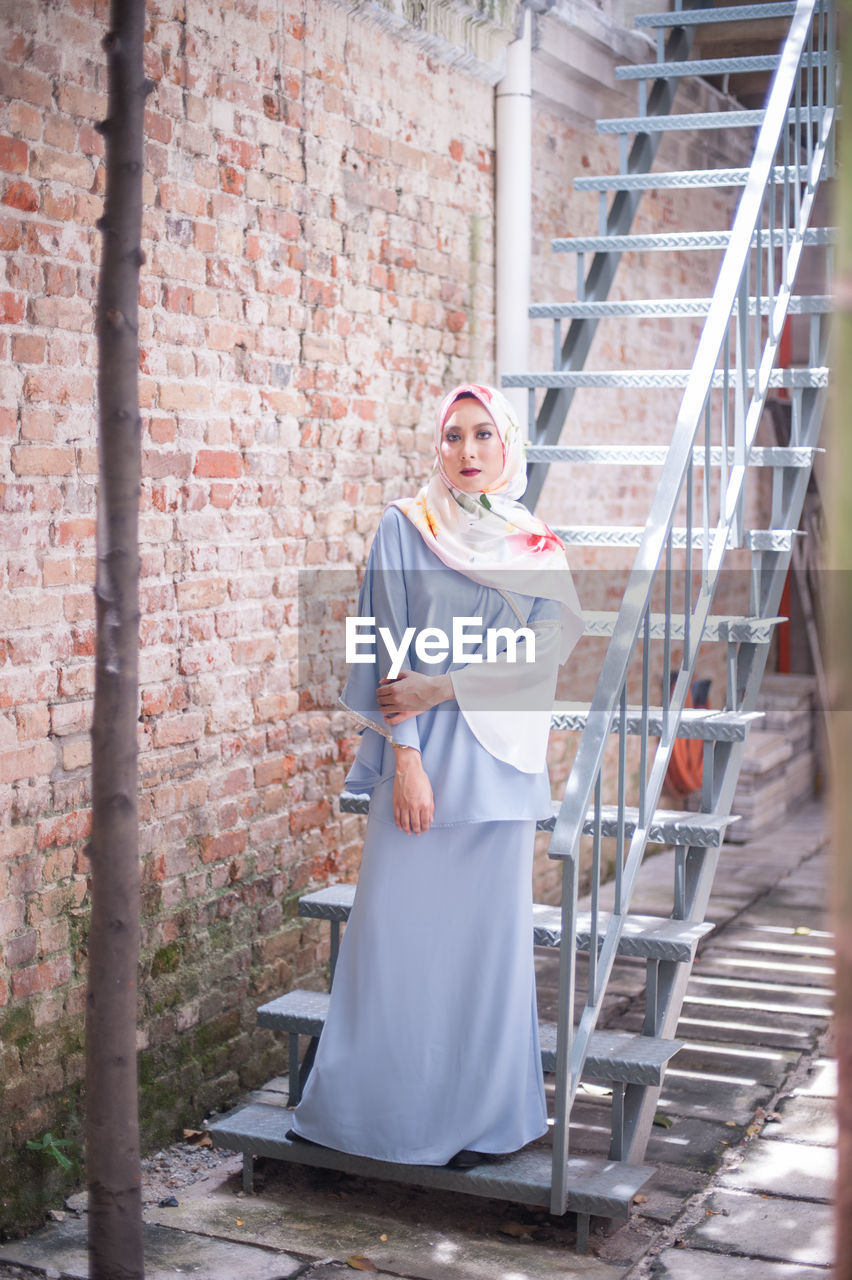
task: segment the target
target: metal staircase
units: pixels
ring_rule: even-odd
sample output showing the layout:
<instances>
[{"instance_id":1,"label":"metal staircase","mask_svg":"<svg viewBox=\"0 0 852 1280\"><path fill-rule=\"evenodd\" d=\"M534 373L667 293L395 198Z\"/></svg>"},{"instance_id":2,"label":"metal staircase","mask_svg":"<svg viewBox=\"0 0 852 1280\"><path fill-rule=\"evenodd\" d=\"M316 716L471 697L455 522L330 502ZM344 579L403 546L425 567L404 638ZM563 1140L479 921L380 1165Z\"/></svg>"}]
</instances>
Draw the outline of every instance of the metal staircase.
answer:
<instances>
[{"instance_id":1,"label":"metal staircase","mask_svg":"<svg viewBox=\"0 0 852 1280\"><path fill-rule=\"evenodd\" d=\"M582 1248L591 1215L625 1217L638 1190L653 1171L642 1161L666 1065L680 1045L673 1037L698 942L710 929L704 916L735 787L814 457L825 401L825 298L792 296L801 250L830 242L830 232L808 227L817 184L830 163L834 118L834 18L826 0L645 14L638 23L658 32L658 62L618 71L640 82L638 116L599 123L600 131L620 136L621 174L578 180L576 186L601 193L601 236L554 242L556 250L578 255L579 300L533 306L532 315L554 321L554 371L510 375L503 385L547 390L528 455L535 468L534 499L550 466L567 462L663 468L645 527L572 526L558 530L569 544L639 547L619 612L586 614L586 633L610 638L592 705L558 704L552 726L582 733L562 804L539 826L552 831L549 854L563 863L562 907L536 906L534 942L560 951L559 1024L541 1028L543 1066L556 1074L553 1142L469 1171L386 1164L287 1140L288 1111L256 1102L210 1126L215 1144L243 1152L247 1188L253 1154L531 1204L577 1214ZM670 446L557 444L575 388L684 387ZM597 321L614 316L650 321L674 315L707 317L691 370L588 371L583 368ZM605 301L619 257L627 249L670 250L724 251L713 298ZM691 187L740 184L744 189L731 231L630 236L629 228L640 192L652 186ZM751 168L667 174L647 173L663 129L758 128ZM758 69L776 71L766 109L660 118L671 107L674 83L682 75L733 75ZM790 32L779 56L685 61L700 24L790 17ZM328 1001L325 993L293 991L261 1007L258 1022L290 1036L290 1103L296 1102L312 1053L299 1060L299 1036L319 1037ZM616 957L639 957L647 967L646 1013L641 1035L622 1035L596 1026ZM581 1080L604 1081L612 1088L611 1148L606 1161L572 1153L570 1111ZM704 741L702 811L673 813L657 807L676 738ZM631 914L632 888L649 842L675 846L675 875L668 918ZM701 644L725 645L728 696L721 712L685 708ZM740 615L710 613L728 548L743 548L751 557L749 608ZM332 966L355 889L339 884L302 897L300 915L331 922ZM759 448L754 442L767 393L779 385L790 389L790 444ZM807 369L773 369L785 318L792 313L811 317L811 358ZM772 528L744 529L745 480L757 470L772 476ZM604 839L616 842L614 910L600 910ZM580 847L591 844L591 910L579 913ZM615 793L605 804L604 757L612 737L618 742ZM652 706L652 680L672 668L676 647L681 653L670 694ZM638 738L638 784L634 795L628 787L627 744ZM343 795L341 811L366 812L367 797ZM587 956L587 992L578 992L577 953ZM587 277L584 254L595 254Z\"/></svg>"}]
</instances>

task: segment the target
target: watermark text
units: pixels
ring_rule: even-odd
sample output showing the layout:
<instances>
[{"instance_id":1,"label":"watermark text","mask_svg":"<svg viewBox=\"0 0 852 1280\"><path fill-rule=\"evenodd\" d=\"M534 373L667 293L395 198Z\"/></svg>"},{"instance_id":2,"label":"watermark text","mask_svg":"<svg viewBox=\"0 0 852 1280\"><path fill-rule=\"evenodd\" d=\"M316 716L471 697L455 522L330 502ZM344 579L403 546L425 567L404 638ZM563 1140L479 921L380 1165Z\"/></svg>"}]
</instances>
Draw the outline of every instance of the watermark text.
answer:
<instances>
[{"instance_id":1,"label":"watermark text","mask_svg":"<svg viewBox=\"0 0 852 1280\"><path fill-rule=\"evenodd\" d=\"M526 663L535 663L535 632L530 628L493 627L482 630L482 617L459 616L453 618L451 637L440 627L406 628L397 642L391 629L383 626L376 627L376 617L347 616L345 620L345 655L347 663L376 663L377 638L381 641L391 660L388 678L395 679L399 674L413 643L415 656L422 663L432 665L444 662L450 657L453 664L505 661L511 663L519 661L517 650L519 640L524 642L522 660Z\"/></svg>"}]
</instances>

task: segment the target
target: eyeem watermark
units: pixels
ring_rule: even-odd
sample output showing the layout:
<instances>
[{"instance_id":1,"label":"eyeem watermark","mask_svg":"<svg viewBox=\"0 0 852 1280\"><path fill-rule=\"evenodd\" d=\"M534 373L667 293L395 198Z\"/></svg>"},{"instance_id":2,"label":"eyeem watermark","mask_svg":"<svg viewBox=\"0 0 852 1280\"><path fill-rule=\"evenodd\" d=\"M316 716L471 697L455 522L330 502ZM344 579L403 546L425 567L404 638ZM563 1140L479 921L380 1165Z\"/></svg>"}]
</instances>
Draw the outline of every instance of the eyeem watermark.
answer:
<instances>
[{"instance_id":1,"label":"eyeem watermark","mask_svg":"<svg viewBox=\"0 0 852 1280\"><path fill-rule=\"evenodd\" d=\"M519 640L524 641L523 662L535 663L535 632L529 628L492 627L482 630L482 617L459 616L453 618L451 639L440 627L406 628L397 644L389 627L375 627L376 617L347 616L345 620L345 654L347 663L376 663L377 635L391 659L388 678L396 679L413 642L415 655L423 664L438 664L450 657L453 664L495 662L500 658L510 663L518 662L517 649Z\"/></svg>"}]
</instances>

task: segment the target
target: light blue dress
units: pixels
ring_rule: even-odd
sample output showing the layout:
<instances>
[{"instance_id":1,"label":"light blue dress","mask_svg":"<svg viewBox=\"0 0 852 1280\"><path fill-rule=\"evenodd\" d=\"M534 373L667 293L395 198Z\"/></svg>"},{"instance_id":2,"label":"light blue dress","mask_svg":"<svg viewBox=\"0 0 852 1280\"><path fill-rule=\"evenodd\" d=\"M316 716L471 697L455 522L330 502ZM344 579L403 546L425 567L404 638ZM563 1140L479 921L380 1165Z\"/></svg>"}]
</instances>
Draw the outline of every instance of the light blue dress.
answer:
<instances>
[{"instance_id":1,"label":"light blue dress","mask_svg":"<svg viewBox=\"0 0 852 1280\"><path fill-rule=\"evenodd\" d=\"M391 1162L442 1165L463 1148L496 1154L516 1150L546 1132L546 1110L538 1036L533 959L531 875L535 820L551 810L547 770L528 774L495 757L481 745L455 701L386 730L375 699L377 682L389 659L381 654L378 665L353 665L341 700L367 725L346 786L372 796L355 902L342 942L326 1024L302 1100L294 1113L293 1128L302 1137L338 1149ZM532 625L558 617L558 605L512 592L511 599L444 566L397 508L386 510L372 545L358 610L400 635L406 626L437 626L451 634L453 616L482 618L484 627L519 627L518 613ZM434 791L435 818L428 834L407 836L393 824L394 741L419 748ZM419 662L412 648L407 666L431 675L459 668L449 660L435 666Z\"/></svg>"}]
</instances>

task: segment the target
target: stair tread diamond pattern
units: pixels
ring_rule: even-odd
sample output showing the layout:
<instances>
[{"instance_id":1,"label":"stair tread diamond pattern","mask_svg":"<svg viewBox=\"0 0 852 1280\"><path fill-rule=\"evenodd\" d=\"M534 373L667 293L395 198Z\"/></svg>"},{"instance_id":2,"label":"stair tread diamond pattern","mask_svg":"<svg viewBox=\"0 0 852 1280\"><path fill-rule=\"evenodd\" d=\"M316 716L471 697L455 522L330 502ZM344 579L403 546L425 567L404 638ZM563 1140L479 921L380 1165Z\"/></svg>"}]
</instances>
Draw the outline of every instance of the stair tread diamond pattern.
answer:
<instances>
[{"instance_id":1,"label":"stair tread diamond pattern","mask_svg":"<svg viewBox=\"0 0 852 1280\"><path fill-rule=\"evenodd\" d=\"M691 961L700 940L713 930L712 924L641 915L629 915L625 918L624 929L619 946L619 954L678 962ZM299 916L341 922L347 919L354 900L356 885L341 883L328 886L305 895L299 900ZM560 945L562 929L561 907L549 904L533 904L534 945L556 948ZM582 951L587 951L591 943L591 914L580 912L577 921L577 946ZM608 913L600 912L597 930L602 933L609 919ZM323 993L313 993L319 998Z\"/></svg>"},{"instance_id":2,"label":"stair tread diamond pattern","mask_svg":"<svg viewBox=\"0 0 852 1280\"><path fill-rule=\"evenodd\" d=\"M284 1108L254 1102L208 1126L214 1145L239 1152L421 1186L461 1191L486 1197L511 1200L547 1207L550 1203L552 1166L550 1149L541 1145L462 1171L439 1166L400 1165L352 1155L287 1139L286 1134L291 1124L291 1113ZM651 1166L577 1156L570 1157L566 1179L567 1209L577 1212L615 1217L625 1217L636 1194L656 1170Z\"/></svg>"},{"instance_id":3,"label":"stair tread diamond pattern","mask_svg":"<svg viewBox=\"0 0 852 1280\"><path fill-rule=\"evenodd\" d=\"M603 1030L592 1033L590 1051L583 1074L584 1078L625 1083L656 1085L661 1083L666 1065L681 1046L681 1042L622 1031ZM329 993L296 989L262 1006L257 1011L258 1025L281 1032L317 1036L321 1034L328 1008ZM550 1072L555 1071L557 1027L555 1023L541 1022L539 1028L543 1070Z\"/></svg>"}]
</instances>

